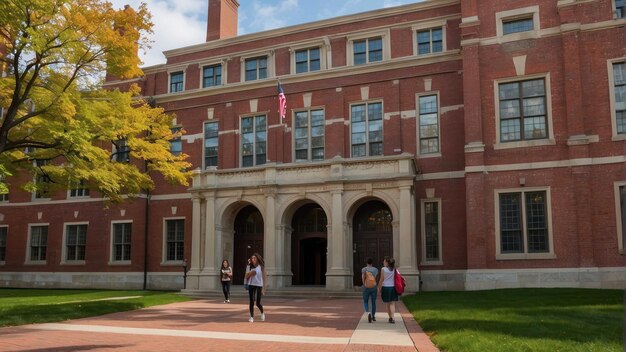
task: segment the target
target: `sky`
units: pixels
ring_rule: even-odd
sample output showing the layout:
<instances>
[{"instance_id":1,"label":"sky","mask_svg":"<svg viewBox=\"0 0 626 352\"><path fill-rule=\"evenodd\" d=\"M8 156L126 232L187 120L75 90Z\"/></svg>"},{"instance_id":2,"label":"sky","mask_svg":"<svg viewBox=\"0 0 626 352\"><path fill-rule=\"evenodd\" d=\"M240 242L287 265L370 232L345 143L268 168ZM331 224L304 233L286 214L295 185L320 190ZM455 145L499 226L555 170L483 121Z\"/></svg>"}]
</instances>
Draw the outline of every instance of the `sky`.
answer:
<instances>
[{"instance_id":1,"label":"sky","mask_svg":"<svg viewBox=\"0 0 626 352\"><path fill-rule=\"evenodd\" d=\"M419 2L421 0L238 0L239 5L238 18L238 35L247 34L311 22L346 15L367 11ZM122 8L126 4L136 7L142 2L146 3L152 15L153 29L154 33L148 37L152 40L151 48L148 52L140 54L144 66L149 66L165 63L164 51L205 42L208 0L108 0L116 7Z\"/></svg>"}]
</instances>

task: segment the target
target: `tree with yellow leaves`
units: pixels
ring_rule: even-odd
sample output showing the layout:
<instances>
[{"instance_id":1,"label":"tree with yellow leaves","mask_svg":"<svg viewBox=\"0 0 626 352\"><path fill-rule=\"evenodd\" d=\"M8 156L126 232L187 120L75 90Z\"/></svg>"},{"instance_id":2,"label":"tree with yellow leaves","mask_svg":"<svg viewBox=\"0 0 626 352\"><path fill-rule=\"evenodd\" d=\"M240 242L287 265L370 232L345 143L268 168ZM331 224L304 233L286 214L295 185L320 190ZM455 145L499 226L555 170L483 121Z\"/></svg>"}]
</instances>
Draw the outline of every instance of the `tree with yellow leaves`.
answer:
<instances>
[{"instance_id":1,"label":"tree with yellow leaves","mask_svg":"<svg viewBox=\"0 0 626 352\"><path fill-rule=\"evenodd\" d=\"M151 30L150 15L144 3L135 10L129 7L117 10L109 3L101 0L2 0L0 5L0 108L0 193L7 193L7 178L25 171L33 176L19 186L29 191L52 191L71 188L80 185L99 191L107 198L117 201L125 194L132 195L155 186L150 175L156 172L172 183L187 185L189 174L184 170L191 165L185 161L186 155L172 155L169 141L180 136L171 131L172 117L140 98L139 89L135 86L126 92L103 90L98 88L103 72L122 78L134 78L142 75L137 51L148 47L146 36ZM132 162L120 162L120 152L130 156Z\"/></svg>"}]
</instances>

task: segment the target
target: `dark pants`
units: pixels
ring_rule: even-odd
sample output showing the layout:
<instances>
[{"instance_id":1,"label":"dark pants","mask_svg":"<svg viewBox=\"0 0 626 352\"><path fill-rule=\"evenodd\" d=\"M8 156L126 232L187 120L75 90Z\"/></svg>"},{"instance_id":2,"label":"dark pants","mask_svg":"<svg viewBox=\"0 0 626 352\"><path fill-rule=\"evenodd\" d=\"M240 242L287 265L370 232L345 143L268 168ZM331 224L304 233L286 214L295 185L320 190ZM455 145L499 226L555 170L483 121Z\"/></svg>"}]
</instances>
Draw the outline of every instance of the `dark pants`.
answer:
<instances>
[{"instance_id":1,"label":"dark pants","mask_svg":"<svg viewBox=\"0 0 626 352\"><path fill-rule=\"evenodd\" d=\"M229 281L221 281L222 285L223 292L225 300L229 300L230 292L230 286L231 282Z\"/></svg>"},{"instance_id":2,"label":"dark pants","mask_svg":"<svg viewBox=\"0 0 626 352\"><path fill-rule=\"evenodd\" d=\"M263 307L261 303L262 291L262 287L258 286L250 285L249 288L249 306L250 316L253 317L254 315L254 303L256 299L256 305L259 309L262 314L263 312Z\"/></svg>"}]
</instances>

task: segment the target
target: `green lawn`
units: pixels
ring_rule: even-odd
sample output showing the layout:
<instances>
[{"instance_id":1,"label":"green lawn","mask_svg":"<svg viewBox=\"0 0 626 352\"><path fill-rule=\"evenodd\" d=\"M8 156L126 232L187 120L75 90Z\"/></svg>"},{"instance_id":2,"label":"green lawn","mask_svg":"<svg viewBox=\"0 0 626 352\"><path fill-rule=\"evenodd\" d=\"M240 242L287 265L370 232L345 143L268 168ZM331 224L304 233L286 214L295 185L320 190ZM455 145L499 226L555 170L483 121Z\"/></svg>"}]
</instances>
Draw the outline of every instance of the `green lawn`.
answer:
<instances>
[{"instance_id":1,"label":"green lawn","mask_svg":"<svg viewBox=\"0 0 626 352\"><path fill-rule=\"evenodd\" d=\"M473 351L477 352L514 351L575 351L622 352L624 347L623 335L624 323L624 290L576 289L503 289L499 290L459 292L421 292L414 295L403 297L404 302L422 328L442 351Z\"/></svg>"},{"instance_id":2,"label":"green lawn","mask_svg":"<svg viewBox=\"0 0 626 352\"><path fill-rule=\"evenodd\" d=\"M34 323L53 322L100 315L109 313L132 310L157 305L190 300L189 298L168 292L152 291L77 290L20 289L0 289L0 327ZM101 299L119 298L141 296L134 298L107 300Z\"/></svg>"}]
</instances>

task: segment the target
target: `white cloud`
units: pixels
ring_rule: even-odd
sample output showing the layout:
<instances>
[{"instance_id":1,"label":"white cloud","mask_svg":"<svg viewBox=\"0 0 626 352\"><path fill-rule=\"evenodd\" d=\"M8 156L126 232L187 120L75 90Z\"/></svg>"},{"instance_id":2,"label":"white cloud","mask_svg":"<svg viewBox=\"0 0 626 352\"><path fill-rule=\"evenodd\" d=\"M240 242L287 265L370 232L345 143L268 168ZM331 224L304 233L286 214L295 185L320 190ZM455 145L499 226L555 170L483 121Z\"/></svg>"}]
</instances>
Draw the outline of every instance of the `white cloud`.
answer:
<instances>
[{"instance_id":1,"label":"white cloud","mask_svg":"<svg viewBox=\"0 0 626 352\"><path fill-rule=\"evenodd\" d=\"M263 3L256 2L239 7L239 34L243 34L285 27L289 24L288 20L290 12L297 11L298 7L298 0L282 0L274 5L270 5Z\"/></svg>"}]
</instances>

